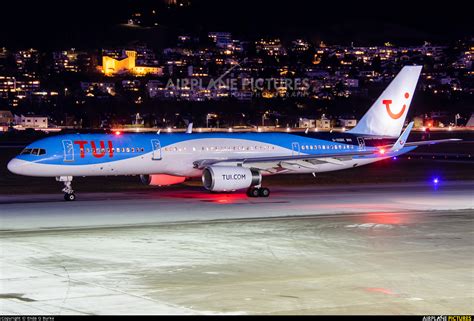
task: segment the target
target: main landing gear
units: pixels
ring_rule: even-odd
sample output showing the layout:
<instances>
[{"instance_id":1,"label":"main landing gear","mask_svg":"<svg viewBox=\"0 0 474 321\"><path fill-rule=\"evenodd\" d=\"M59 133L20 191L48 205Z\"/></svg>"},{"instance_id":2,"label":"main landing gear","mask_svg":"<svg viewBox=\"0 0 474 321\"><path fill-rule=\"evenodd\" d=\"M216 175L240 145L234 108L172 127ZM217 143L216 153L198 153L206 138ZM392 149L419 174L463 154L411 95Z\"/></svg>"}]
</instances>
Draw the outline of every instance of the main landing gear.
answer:
<instances>
[{"instance_id":1,"label":"main landing gear","mask_svg":"<svg viewBox=\"0 0 474 321\"><path fill-rule=\"evenodd\" d=\"M77 198L76 197L72 188L72 181L73 177L71 176L62 176L60 177L56 177L56 180L64 183L64 188L61 190L65 193L64 196L64 200L67 201L73 201Z\"/></svg>"},{"instance_id":2,"label":"main landing gear","mask_svg":"<svg viewBox=\"0 0 474 321\"><path fill-rule=\"evenodd\" d=\"M250 187L247 191L247 195L250 197L267 197L270 195L270 191L268 188L264 187Z\"/></svg>"}]
</instances>

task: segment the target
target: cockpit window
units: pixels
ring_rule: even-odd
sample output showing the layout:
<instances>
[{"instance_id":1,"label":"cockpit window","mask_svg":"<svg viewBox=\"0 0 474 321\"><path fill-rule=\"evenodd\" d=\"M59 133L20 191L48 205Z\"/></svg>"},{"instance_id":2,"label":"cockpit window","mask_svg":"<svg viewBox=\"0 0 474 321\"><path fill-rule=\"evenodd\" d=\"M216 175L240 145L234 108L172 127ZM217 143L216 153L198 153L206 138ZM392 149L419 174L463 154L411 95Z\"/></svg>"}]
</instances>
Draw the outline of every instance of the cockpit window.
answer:
<instances>
[{"instance_id":1,"label":"cockpit window","mask_svg":"<svg viewBox=\"0 0 474 321\"><path fill-rule=\"evenodd\" d=\"M46 150L45 149L35 148L33 149L29 148L25 148L20 154L21 155L27 155L29 154L37 156L46 154Z\"/></svg>"}]
</instances>

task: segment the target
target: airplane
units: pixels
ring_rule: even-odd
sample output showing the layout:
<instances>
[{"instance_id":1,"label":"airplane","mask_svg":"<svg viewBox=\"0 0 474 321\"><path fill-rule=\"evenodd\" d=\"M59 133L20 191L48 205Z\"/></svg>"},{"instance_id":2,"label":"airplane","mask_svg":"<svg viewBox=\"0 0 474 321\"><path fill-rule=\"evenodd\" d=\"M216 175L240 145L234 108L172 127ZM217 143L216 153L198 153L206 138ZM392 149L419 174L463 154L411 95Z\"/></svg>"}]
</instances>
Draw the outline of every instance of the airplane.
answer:
<instances>
[{"instance_id":1,"label":"airplane","mask_svg":"<svg viewBox=\"0 0 474 321\"><path fill-rule=\"evenodd\" d=\"M227 192L246 189L248 197L268 197L271 191L262 185L262 177L268 175L306 173L313 174L357 167L406 153L421 145L458 141L454 139L406 142L413 125L412 121L401 134L422 66L404 66L354 128L345 132L326 132L218 133L192 133L192 122L185 133L124 133L118 132L106 134L68 134L49 137L33 142L7 164L9 171L16 174L37 177L54 177L63 184L64 200L71 201L77 199L71 184L74 176L101 176L140 175L141 182L151 185L168 185L180 183L188 178L201 177L204 188L212 192Z\"/></svg>"}]
</instances>

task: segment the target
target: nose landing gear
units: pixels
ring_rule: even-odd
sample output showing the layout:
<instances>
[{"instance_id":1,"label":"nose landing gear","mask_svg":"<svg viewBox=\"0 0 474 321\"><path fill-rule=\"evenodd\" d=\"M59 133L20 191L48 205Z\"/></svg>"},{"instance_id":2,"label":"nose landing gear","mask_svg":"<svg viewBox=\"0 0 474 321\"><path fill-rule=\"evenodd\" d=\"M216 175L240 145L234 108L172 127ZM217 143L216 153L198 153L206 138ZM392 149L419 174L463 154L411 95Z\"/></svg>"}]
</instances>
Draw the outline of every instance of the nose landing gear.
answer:
<instances>
[{"instance_id":1,"label":"nose landing gear","mask_svg":"<svg viewBox=\"0 0 474 321\"><path fill-rule=\"evenodd\" d=\"M65 193L64 196L64 200L69 201L73 201L77 198L76 197L72 188L72 181L73 177L71 176L62 176L60 177L56 177L56 180L64 183L64 188L61 190Z\"/></svg>"}]
</instances>

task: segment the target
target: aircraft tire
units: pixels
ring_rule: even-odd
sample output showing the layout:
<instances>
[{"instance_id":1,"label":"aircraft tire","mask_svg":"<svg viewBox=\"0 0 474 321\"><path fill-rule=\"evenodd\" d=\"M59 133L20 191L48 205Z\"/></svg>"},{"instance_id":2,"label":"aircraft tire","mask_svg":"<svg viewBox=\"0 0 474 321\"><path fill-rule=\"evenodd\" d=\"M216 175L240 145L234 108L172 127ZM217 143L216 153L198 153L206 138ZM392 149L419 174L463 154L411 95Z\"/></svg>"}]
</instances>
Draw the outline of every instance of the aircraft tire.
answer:
<instances>
[{"instance_id":1,"label":"aircraft tire","mask_svg":"<svg viewBox=\"0 0 474 321\"><path fill-rule=\"evenodd\" d=\"M76 197L74 193L69 193L71 194L66 193L64 196L64 199L67 201L73 201L77 198Z\"/></svg>"}]
</instances>

